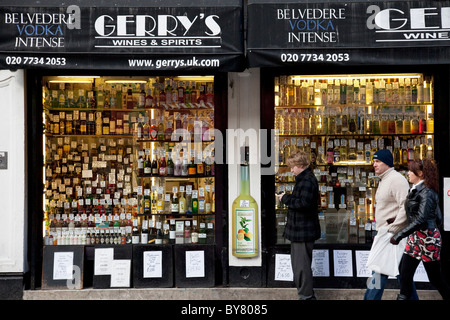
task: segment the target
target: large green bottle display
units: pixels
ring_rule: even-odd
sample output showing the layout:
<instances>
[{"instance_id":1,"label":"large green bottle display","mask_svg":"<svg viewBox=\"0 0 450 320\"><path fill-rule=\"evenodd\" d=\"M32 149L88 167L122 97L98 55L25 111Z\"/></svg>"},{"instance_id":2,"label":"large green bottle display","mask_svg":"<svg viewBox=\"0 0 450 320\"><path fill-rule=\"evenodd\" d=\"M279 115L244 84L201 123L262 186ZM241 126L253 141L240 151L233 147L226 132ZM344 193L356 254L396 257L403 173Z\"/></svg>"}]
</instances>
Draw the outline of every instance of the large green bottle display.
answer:
<instances>
[{"instance_id":1,"label":"large green bottle display","mask_svg":"<svg viewBox=\"0 0 450 320\"><path fill-rule=\"evenodd\" d=\"M243 153L240 168L240 195L233 201L231 214L232 216L232 255L239 258L249 258L258 256L258 205L255 199L250 194L249 161L249 147L243 147Z\"/></svg>"}]
</instances>

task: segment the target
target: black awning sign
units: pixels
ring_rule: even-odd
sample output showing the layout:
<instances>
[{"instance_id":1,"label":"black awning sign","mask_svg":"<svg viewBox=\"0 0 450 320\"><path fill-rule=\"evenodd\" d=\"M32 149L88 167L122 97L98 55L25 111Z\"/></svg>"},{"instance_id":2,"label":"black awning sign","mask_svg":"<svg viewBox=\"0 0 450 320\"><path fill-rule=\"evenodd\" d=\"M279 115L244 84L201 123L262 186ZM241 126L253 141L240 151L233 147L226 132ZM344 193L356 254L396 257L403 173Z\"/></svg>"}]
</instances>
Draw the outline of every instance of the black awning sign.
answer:
<instances>
[{"instance_id":1,"label":"black awning sign","mask_svg":"<svg viewBox=\"0 0 450 320\"><path fill-rule=\"evenodd\" d=\"M63 62L59 66L69 68L82 68L91 66L93 60L100 63L97 68L110 68L112 63L104 63L96 56L113 55L121 55L128 56L145 55L149 60L155 57L180 58L185 60L195 55L214 58L222 62L219 67L194 67L190 68L217 70L232 69L240 63L232 60L242 60L243 55L242 14L242 6L227 4L223 6L185 7L180 6L166 7L79 7L74 5L67 7L41 7L37 8L17 7L0 7L0 67L13 67L10 62L18 62L15 67L46 67L38 61L55 58ZM160 63L162 69L171 70L171 63ZM118 69L126 69L131 66L115 66ZM189 64L177 64L183 67Z\"/></svg>"},{"instance_id":2,"label":"black awning sign","mask_svg":"<svg viewBox=\"0 0 450 320\"><path fill-rule=\"evenodd\" d=\"M426 52L431 47L440 47L439 52L447 50L450 46L450 1L405 1L369 2L365 1L335 2L324 2L316 1L291 3L278 0L249 0L248 21L248 56L250 66L273 66L275 57L279 57L277 65L285 65L285 62L308 62L311 54L319 62L345 62L366 63L370 61L370 50L377 50L378 54L383 48L389 57L382 59L377 55L377 64L392 60L392 56L405 51L405 48L417 48L417 62L421 59L420 52ZM427 63L450 63L448 53L433 60L425 59ZM363 48L368 50L361 57L360 53ZM327 60L327 55L335 54L336 56ZM264 56L271 57L263 62ZM265 32L260 32L263 25ZM343 58L339 59L339 53Z\"/></svg>"}]
</instances>

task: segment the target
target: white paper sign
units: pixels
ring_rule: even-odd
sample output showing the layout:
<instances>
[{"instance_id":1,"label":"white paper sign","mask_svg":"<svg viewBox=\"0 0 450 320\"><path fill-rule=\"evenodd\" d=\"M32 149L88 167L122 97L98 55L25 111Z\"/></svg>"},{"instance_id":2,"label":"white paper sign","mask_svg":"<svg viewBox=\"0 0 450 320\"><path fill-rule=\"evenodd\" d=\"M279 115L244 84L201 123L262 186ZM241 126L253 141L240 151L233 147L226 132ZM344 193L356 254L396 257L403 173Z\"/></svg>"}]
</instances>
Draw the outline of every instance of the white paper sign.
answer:
<instances>
[{"instance_id":1,"label":"white paper sign","mask_svg":"<svg viewBox=\"0 0 450 320\"><path fill-rule=\"evenodd\" d=\"M443 218L444 230L446 231L450 231L450 212L449 214L450 206L450 178L448 178L444 177L443 182L443 210L442 215L443 213Z\"/></svg>"},{"instance_id":2,"label":"white paper sign","mask_svg":"<svg viewBox=\"0 0 450 320\"><path fill-rule=\"evenodd\" d=\"M373 272L366 267L367 261L370 251L366 250L362 251L357 250L355 251L356 267L357 277L370 277L372 273Z\"/></svg>"},{"instance_id":3,"label":"white paper sign","mask_svg":"<svg viewBox=\"0 0 450 320\"><path fill-rule=\"evenodd\" d=\"M416 282L429 282L429 278L428 277L422 261L421 261L416 270L413 280Z\"/></svg>"},{"instance_id":4,"label":"white paper sign","mask_svg":"<svg viewBox=\"0 0 450 320\"><path fill-rule=\"evenodd\" d=\"M95 248L94 257L94 275L110 275L112 271L112 267L114 251L114 248Z\"/></svg>"},{"instance_id":5,"label":"white paper sign","mask_svg":"<svg viewBox=\"0 0 450 320\"><path fill-rule=\"evenodd\" d=\"M275 257L275 275L274 280L277 281L292 281L294 280L292 267L291 262L291 258L290 254L276 254Z\"/></svg>"},{"instance_id":6,"label":"white paper sign","mask_svg":"<svg viewBox=\"0 0 450 320\"><path fill-rule=\"evenodd\" d=\"M53 280L63 280L72 279L74 253L72 252L56 252L54 253L53 276Z\"/></svg>"},{"instance_id":7,"label":"white paper sign","mask_svg":"<svg viewBox=\"0 0 450 320\"><path fill-rule=\"evenodd\" d=\"M333 252L334 268L334 276L337 277L352 277L353 275L352 264L352 251L350 250L334 250Z\"/></svg>"},{"instance_id":8,"label":"white paper sign","mask_svg":"<svg viewBox=\"0 0 450 320\"><path fill-rule=\"evenodd\" d=\"M162 278L162 251L144 251L143 254L143 278Z\"/></svg>"},{"instance_id":9,"label":"white paper sign","mask_svg":"<svg viewBox=\"0 0 450 320\"><path fill-rule=\"evenodd\" d=\"M186 251L186 278L201 277L205 277L205 268L204 251Z\"/></svg>"},{"instance_id":10,"label":"white paper sign","mask_svg":"<svg viewBox=\"0 0 450 320\"><path fill-rule=\"evenodd\" d=\"M314 277L329 277L330 275L329 253L329 250L325 249L314 249L313 252L312 265L311 265Z\"/></svg>"},{"instance_id":11,"label":"white paper sign","mask_svg":"<svg viewBox=\"0 0 450 320\"><path fill-rule=\"evenodd\" d=\"M129 259L121 259L119 260L113 260L112 264L111 281L110 286L113 287L129 287L130 285L131 264L131 260Z\"/></svg>"}]
</instances>

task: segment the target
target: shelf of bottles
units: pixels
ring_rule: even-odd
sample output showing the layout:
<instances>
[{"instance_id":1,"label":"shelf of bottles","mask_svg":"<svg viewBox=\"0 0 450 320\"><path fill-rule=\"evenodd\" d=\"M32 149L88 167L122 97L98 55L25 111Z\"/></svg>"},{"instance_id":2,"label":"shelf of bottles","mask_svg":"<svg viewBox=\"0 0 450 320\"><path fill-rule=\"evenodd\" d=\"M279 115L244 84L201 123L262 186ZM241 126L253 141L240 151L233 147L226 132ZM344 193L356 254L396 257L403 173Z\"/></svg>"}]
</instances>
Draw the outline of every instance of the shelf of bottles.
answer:
<instances>
[{"instance_id":1,"label":"shelf of bottles","mask_svg":"<svg viewBox=\"0 0 450 320\"><path fill-rule=\"evenodd\" d=\"M171 77L129 78L125 80L109 77L48 77L43 79L44 133L44 245L138 244L214 244L215 204L214 120L214 102L213 77Z\"/></svg>"},{"instance_id":2,"label":"shelf of bottles","mask_svg":"<svg viewBox=\"0 0 450 320\"><path fill-rule=\"evenodd\" d=\"M374 219L375 204L374 198L379 179L373 172L373 154L379 149L388 148L393 154L395 168L406 177L408 161L428 157L434 158L434 124L433 79L422 74L354 74L356 75L288 76L275 77L275 111L274 128L278 130L276 142L278 169L275 176L276 192L291 192L295 184L295 178L286 164L287 157L298 150L303 150L310 154L311 166L319 182L321 202L319 206L319 215L322 236L317 243L370 243L376 233ZM288 243L282 236L287 217L287 208L276 200L276 212L277 244Z\"/></svg>"}]
</instances>

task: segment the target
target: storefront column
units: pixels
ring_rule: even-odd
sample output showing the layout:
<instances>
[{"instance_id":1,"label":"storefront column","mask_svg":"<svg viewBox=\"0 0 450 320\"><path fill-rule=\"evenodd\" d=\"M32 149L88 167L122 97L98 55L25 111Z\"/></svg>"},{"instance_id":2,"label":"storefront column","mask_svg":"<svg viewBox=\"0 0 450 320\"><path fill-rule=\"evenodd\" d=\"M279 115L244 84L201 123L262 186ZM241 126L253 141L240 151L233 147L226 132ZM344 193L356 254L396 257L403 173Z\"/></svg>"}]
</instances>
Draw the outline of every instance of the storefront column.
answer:
<instances>
[{"instance_id":1,"label":"storefront column","mask_svg":"<svg viewBox=\"0 0 450 320\"><path fill-rule=\"evenodd\" d=\"M240 176L240 148L246 140L250 150L249 168L250 174L250 193L259 205L258 209L259 221L261 221L261 169L259 164L260 116L260 69L249 69L241 73L229 73L228 108L227 150L228 178L228 184L230 187L228 191L228 248L229 270L229 282L230 286L242 286L259 287L262 283L262 277L261 226L260 222L258 227L259 237L259 255L253 258L238 258L232 255L231 251L232 241L231 237L232 231L232 204L235 198L239 196Z\"/></svg>"},{"instance_id":2,"label":"storefront column","mask_svg":"<svg viewBox=\"0 0 450 320\"><path fill-rule=\"evenodd\" d=\"M21 299L24 268L25 236L25 174L25 137L24 70L14 71L0 70L0 188L0 219L2 227L0 234L0 299Z\"/></svg>"}]
</instances>

